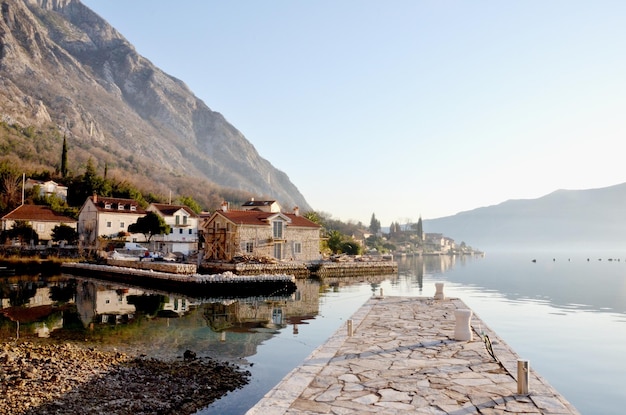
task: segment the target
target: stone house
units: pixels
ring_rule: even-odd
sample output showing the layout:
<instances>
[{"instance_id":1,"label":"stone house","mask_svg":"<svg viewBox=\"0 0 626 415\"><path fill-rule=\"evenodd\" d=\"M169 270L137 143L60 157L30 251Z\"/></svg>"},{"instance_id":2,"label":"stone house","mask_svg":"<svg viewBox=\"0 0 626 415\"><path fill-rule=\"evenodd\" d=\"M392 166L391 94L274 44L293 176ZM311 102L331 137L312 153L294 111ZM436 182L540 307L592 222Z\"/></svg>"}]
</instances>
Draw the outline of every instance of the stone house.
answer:
<instances>
[{"instance_id":1,"label":"stone house","mask_svg":"<svg viewBox=\"0 0 626 415\"><path fill-rule=\"evenodd\" d=\"M320 226L304 217L300 216L298 207L291 213L282 212L279 204L275 201L256 201L252 200L243 204L240 210L231 210L226 202L203 223L202 228L204 239L204 260L232 261L235 257L244 256L303 262L313 261L321 258L320 249Z\"/></svg>"},{"instance_id":2,"label":"stone house","mask_svg":"<svg viewBox=\"0 0 626 415\"><path fill-rule=\"evenodd\" d=\"M199 217L195 212L185 205L175 205L153 203L145 210L154 212L163 218L165 222L170 228L170 233L166 235L155 235L153 239L158 245L158 250L165 253L174 252L180 252L185 255L195 253L198 249L198 233Z\"/></svg>"},{"instance_id":3,"label":"stone house","mask_svg":"<svg viewBox=\"0 0 626 415\"><path fill-rule=\"evenodd\" d=\"M40 242L52 241L52 232L53 228L62 224L69 226L75 229L77 228L77 220L54 211L47 206L39 205L33 205L23 204L2 217L2 230L10 230L17 221L22 221L30 224L33 229L37 234Z\"/></svg>"},{"instance_id":4,"label":"stone house","mask_svg":"<svg viewBox=\"0 0 626 415\"><path fill-rule=\"evenodd\" d=\"M94 195L87 198L79 212L78 221L78 230L79 236L87 246L91 246L95 245L99 238L115 239L122 235L124 240L135 242L143 241L146 238L141 234L128 234L128 227L139 219L145 215L146 211L139 206L136 200L129 199L102 197Z\"/></svg>"}]
</instances>

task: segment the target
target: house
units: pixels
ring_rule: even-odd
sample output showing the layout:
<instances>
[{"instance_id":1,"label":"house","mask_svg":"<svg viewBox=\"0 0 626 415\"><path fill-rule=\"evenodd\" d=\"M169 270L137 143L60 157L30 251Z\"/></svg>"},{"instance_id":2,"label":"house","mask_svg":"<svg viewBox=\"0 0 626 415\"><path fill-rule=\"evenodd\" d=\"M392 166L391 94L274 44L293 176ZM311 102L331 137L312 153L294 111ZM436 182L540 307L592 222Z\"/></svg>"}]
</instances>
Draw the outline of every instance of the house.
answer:
<instances>
[{"instance_id":1,"label":"house","mask_svg":"<svg viewBox=\"0 0 626 415\"><path fill-rule=\"evenodd\" d=\"M198 230L199 216L188 207L183 205L176 205L152 203L146 210L154 212L163 218L165 222L170 228L170 233L166 235L155 235L153 239L159 246L159 250L164 253L175 252L180 252L186 255L194 253L198 250Z\"/></svg>"},{"instance_id":2,"label":"house","mask_svg":"<svg viewBox=\"0 0 626 415\"><path fill-rule=\"evenodd\" d=\"M446 237L442 234L438 233L425 233L425 239L424 246L426 250L431 252L448 253L455 249L456 245L453 239Z\"/></svg>"},{"instance_id":3,"label":"house","mask_svg":"<svg viewBox=\"0 0 626 415\"><path fill-rule=\"evenodd\" d=\"M124 240L128 240L132 242L137 242L145 240L143 234L136 234L128 235L128 229L129 225L136 223L138 219L144 216L146 211L139 206L137 201L130 199L103 197L94 195L87 198L80 210L78 218L78 230L79 236L87 246L93 246L100 237L111 239L123 235Z\"/></svg>"},{"instance_id":4,"label":"house","mask_svg":"<svg viewBox=\"0 0 626 415\"><path fill-rule=\"evenodd\" d=\"M277 260L290 260L306 262L320 259L320 226L304 217L300 216L298 207L291 213L281 212L280 205L275 201L256 201L252 200L243 204L240 210L231 210L226 202L203 223L202 228L204 239L204 258L209 261L214 260L230 261L239 256L266 257L273 258Z\"/></svg>"},{"instance_id":5,"label":"house","mask_svg":"<svg viewBox=\"0 0 626 415\"><path fill-rule=\"evenodd\" d=\"M51 180L45 181L37 180L28 178L24 184L24 190L38 189L38 193L37 196L41 197L52 196L52 195L56 196L65 202L67 199L68 187L57 183Z\"/></svg>"},{"instance_id":6,"label":"house","mask_svg":"<svg viewBox=\"0 0 626 415\"><path fill-rule=\"evenodd\" d=\"M57 226L63 224L77 229L77 220L56 212L47 206L39 205L33 205L23 204L2 217L2 230L10 230L17 221L22 221L30 224L33 229L37 234L40 242L52 240L52 230Z\"/></svg>"}]
</instances>

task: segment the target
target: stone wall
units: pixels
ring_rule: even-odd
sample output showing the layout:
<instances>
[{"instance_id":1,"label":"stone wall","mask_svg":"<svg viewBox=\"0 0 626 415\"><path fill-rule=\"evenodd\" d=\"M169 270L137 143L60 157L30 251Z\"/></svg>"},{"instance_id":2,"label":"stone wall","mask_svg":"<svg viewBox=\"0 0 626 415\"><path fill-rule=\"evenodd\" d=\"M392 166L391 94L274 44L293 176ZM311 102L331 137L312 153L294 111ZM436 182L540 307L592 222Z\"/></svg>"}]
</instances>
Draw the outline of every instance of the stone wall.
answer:
<instances>
[{"instance_id":1,"label":"stone wall","mask_svg":"<svg viewBox=\"0 0 626 415\"><path fill-rule=\"evenodd\" d=\"M213 273L220 273L229 271L239 275L251 275L274 274L286 274L293 275L296 277L307 277L310 275L310 271L305 263L288 263L266 264L240 263L235 264L231 263L216 263L206 262L203 267L203 271Z\"/></svg>"},{"instance_id":2,"label":"stone wall","mask_svg":"<svg viewBox=\"0 0 626 415\"><path fill-rule=\"evenodd\" d=\"M326 262L320 263L318 267L313 272L313 274L319 277L325 277L329 276L336 277L348 277L352 276L386 274L397 273L398 269L397 261L377 261L375 262Z\"/></svg>"},{"instance_id":3,"label":"stone wall","mask_svg":"<svg viewBox=\"0 0 626 415\"><path fill-rule=\"evenodd\" d=\"M153 261L133 261L121 260L107 259L107 265L130 268L148 270L178 274L189 275L197 273L197 268L195 264L189 264Z\"/></svg>"}]
</instances>

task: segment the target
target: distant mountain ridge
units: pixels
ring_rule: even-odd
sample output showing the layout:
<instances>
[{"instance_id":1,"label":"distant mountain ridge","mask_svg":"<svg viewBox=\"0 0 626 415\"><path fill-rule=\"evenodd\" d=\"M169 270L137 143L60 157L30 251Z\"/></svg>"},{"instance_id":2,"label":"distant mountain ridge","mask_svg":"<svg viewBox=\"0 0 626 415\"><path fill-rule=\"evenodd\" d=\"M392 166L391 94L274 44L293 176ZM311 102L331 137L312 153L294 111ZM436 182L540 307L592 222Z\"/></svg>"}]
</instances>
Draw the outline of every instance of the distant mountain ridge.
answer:
<instances>
[{"instance_id":1,"label":"distant mountain ridge","mask_svg":"<svg viewBox=\"0 0 626 415\"><path fill-rule=\"evenodd\" d=\"M556 249L568 247L585 249L604 248L626 248L626 183L603 188L582 190L559 190L537 199L509 200L497 205L478 208L451 216L423 221L424 232L442 233L454 239L457 243L464 242L474 247L484 249L516 248L520 249L537 248L547 248Z\"/></svg>"},{"instance_id":2,"label":"distant mountain ridge","mask_svg":"<svg viewBox=\"0 0 626 415\"><path fill-rule=\"evenodd\" d=\"M303 196L284 172L278 170L260 156L252 144L220 114L213 111L192 93L183 82L165 73L137 53L132 45L104 20L77 0L11 0L2 2L0 21L0 120L8 125L34 126L45 131L51 126L58 133L56 140L45 144L23 142L2 146L1 156L15 152L21 159L38 156L53 147L60 156L62 135L66 135L75 159L83 163L89 156L94 157L100 169L107 163L111 171L127 177L129 172L138 180L151 181L158 185L181 177L177 182L181 188L201 193L209 182L217 186L245 191L256 197L269 197L278 201L287 209L296 205L306 212L310 207Z\"/></svg>"}]
</instances>

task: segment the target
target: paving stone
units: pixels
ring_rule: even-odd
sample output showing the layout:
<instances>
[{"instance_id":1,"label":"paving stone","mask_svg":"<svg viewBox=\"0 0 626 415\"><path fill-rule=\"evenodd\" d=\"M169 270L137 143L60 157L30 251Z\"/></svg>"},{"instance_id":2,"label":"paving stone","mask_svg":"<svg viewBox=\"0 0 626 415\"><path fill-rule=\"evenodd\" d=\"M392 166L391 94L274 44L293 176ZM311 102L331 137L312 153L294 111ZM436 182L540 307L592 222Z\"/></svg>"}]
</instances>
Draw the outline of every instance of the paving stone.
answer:
<instances>
[{"instance_id":1,"label":"paving stone","mask_svg":"<svg viewBox=\"0 0 626 415\"><path fill-rule=\"evenodd\" d=\"M451 298L435 301L431 298L374 297L352 315L354 336L348 337L345 325L337 330L327 343L316 349L300 368L295 369L257 404L247 415L380 414L388 415L421 414L499 414L554 414L579 415L578 411L531 368L529 376L530 395L517 395L516 368L518 357L512 349L493 332L474 314L471 321L475 339L463 342L454 340L455 319L454 310L468 308L461 300ZM499 361L495 361L487 352L481 337L483 333L489 336Z\"/></svg>"}]
</instances>

